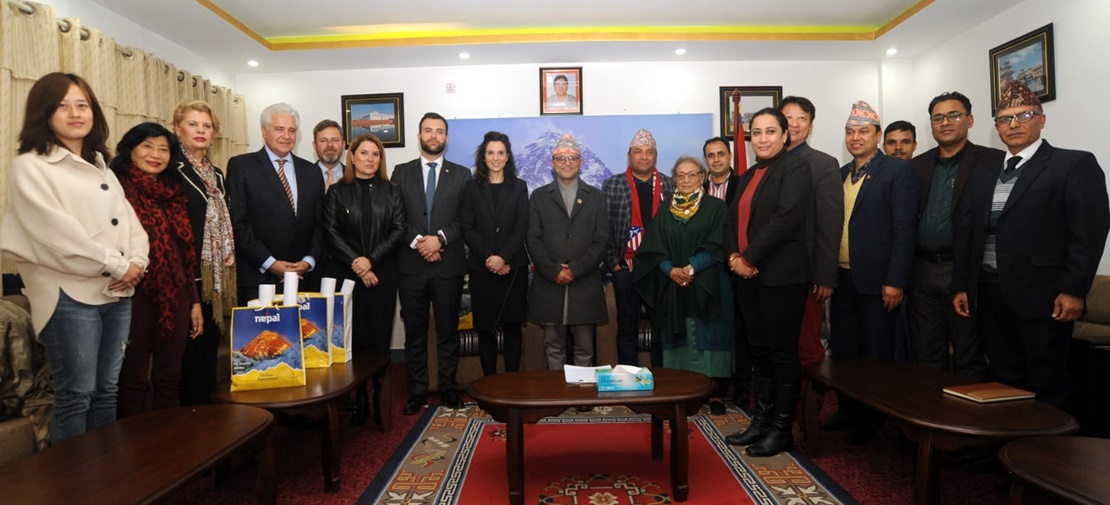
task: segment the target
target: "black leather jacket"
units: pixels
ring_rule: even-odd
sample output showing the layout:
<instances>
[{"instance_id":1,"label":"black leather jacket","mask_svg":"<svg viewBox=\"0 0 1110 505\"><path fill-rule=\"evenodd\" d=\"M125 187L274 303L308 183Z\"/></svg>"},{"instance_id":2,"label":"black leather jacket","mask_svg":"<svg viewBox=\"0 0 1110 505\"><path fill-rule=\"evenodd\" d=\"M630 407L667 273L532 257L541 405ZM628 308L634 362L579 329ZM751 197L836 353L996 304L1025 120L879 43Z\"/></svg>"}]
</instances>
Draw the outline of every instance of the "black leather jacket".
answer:
<instances>
[{"instance_id":1,"label":"black leather jacket","mask_svg":"<svg viewBox=\"0 0 1110 505\"><path fill-rule=\"evenodd\" d=\"M323 216L324 235L334 264L348 271L354 259L363 256L367 257L376 271L379 265L395 264L397 251L403 239L404 229L404 213L398 188L392 184L375 177L369 184L358 180L349 184L337 183L330 187L326 195Z\"/></svg>"}]
</instances>

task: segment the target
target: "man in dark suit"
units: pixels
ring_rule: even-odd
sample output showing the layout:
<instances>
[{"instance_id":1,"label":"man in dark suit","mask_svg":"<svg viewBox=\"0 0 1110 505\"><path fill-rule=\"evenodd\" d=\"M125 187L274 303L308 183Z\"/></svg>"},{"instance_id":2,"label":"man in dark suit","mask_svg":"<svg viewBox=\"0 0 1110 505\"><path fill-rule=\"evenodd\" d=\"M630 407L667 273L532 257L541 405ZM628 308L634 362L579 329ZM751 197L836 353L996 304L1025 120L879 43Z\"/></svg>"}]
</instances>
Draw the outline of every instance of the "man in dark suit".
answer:
<instances>
[{"instance_id":1,"label":"man in dark suit","mask_svg":"<svg viewBox=\"0 0 1110 505\"><path fill-rule=\"evenodd\" d=\"M831 348L833 358L854 358L893 359L896 310L903 301L905 289L908 285L913 254L918 182L915 172L909 162L879 152L881 133L878 115L866 102L860 101L854 105L846 125L846 147L854 159L842 167L844 210L843 232L839 252L839 279L831 303ZM881 424L881 417L840 395L840 414L855 424L848 438L848 443L863 444L872 440Z\"/></svg>"},{"instance_id":2,"label":"man in dark suit","mask_svg":"<svg viewBox=\"0 0 1110 505\"><path fill-rule=\"evenodd\" d=\"M705 141L703 148L703 153L709 174L703 185L707 195L723 200L730 208L737 196L737 191L739 176L731 166L732 156L728 140L721 137L713 137ZM741 172L747 169L743 166Z\"/></svg>"},{"instance_id":3,"label":"man in dark suit","mask_svg":"<svg viewBox=\"0 0 1110 505\"><path fill-rule=\"evenodd\" d=\"M426 113L419 122L420 158L396 166L391 178L401 193L405 214L406 229L404 243L398 254L401 277L399 291L405 330L405 357L409 373L408 386L410 397L404 407L404 415L413 415L425 406L429 384L427 343L429 304L433 305L437 338L439 389L443 403L451 409L463 406L456 390L455 378L459 356L458 315L466 269L464 243L460 222L463 187L472 174L465 167L445 160L443 155L448 139L448 124L440 114Z\"/></svg>"},{"instance_id":4,"label":"man in dark suit","mask_svg":"<svg viewBox=\"0 0 1110 505\"><path fill-rule=\"evenodd\" d=\"M837 160L832 156L812 148L807 141L812 132L815 108L811 101L804 97L786 96L778 107L787 119L789 136L788 155L800 156L809 163L812 180L812 202L808 210L806 222L806 244L809 255L814 285L806 304L799 340L799 356L801 365L805 366L823 361L825 357L825 350L820 341L820 336L825 303L831 296L838 280L837 262L843 224L844 207L842 181Z\"/></svg>"},{"instance_id":5,"label":"man in dark suit","mask_svg":"<svg viewBox=\"0 0 1110 505\"><path fill-rule=\"evenodd\" d=\"M972 320L958 317L951 308L953 293L951 286L954 230L960 214L954 213L964 199L968 181L975 170L988 170L987 165L998 165L1004 153L1000 150L973 144L968 139L968 132L974 125L970 99L958 92L946 92L934 98L929 105L931 129L938 146L914 158L912 162L917 170L920 189L916 249L911 278L911 290L908 298L910 331L918 364L942 370L947 370L976 381L986 380L987 365Z\"/></svg>"},{"instance_id":6,"label":"man in dark suit","mask_svg":"<svg viewBox=\"0 0 1110 505\"><path fill-rule=\"evenodd\" d=\"M227 182L231 216L236 245L237 276L240 306L257 297L259 284L281 284L286 272L296 272L302 279L300 291L316 290L318 279L311 273L321 255L323 244L319 221L322 213L324 190L322 176L314 164L293 154L299 127L299 113L288 104L278 103L265 108L261 115L261 129L265 146L260 151L235 156L229 160Z\"/></svg>"},{"instance_id":7,"label":"man in dark suit","mask_svg":"<svg viewBox=\"0 0 1110 505\"><path fill-rule=\"evenodd\" d=\"M1035 392L1038 400L1059 406L1069 398L1071 386L1067 368L1068 352L1074 321L1083 314L1086 297L1104 250L1110 219L1104 172L1091 152L1055 148L1040 137L1046 122L1039 98L1019 82L1011 82L1002 92L995 116L995 126L1007 150L1003 161L972 173L955 240L955 263L953 276L954 308L964 318L976 311L981 339L989 361L990 372L999 381Z\"/></svg>"}]
</instances>

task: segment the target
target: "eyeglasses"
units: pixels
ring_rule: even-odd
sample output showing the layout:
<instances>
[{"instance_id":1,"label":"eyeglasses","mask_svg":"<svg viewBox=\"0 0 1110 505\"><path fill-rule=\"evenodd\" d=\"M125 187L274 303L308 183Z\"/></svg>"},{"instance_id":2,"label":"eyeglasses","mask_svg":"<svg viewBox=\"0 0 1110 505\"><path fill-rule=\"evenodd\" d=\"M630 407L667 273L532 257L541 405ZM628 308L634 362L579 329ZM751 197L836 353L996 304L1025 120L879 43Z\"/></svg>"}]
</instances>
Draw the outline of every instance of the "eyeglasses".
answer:
<instances>
[{"instance_id":1,"label":"eyeglasses","mask_svg":"<svg viewBox=\"0 0 1110 505\"><path fill-rule=\"evenodd\" d=\"M674 180L678 181L685 180L695 180L701 176L701 172L693 172L691 173L677 173L673 175Z\"/></svg>"},{"instance_id":2,"label":"eyeglasses","mask_svg":"<svg viewBox=\"0 0 1110 505\"><path fill-rule=\"evenodd\" d=\"M1000 127L1010 125L1012 121L1017 121L1017 123L1021 124L1030 122L1035 116L1042 115L1042 113L1034 110L1029 110L1024 112L1013 115L1002 116L998 116L994 118L996 125Z\"/></svg>"},{"instance_id":3,"label":"eyeglasses","mask_svg":"<svg viewBox=\"0 0 1110 505\"><path fill-rule=\"evenodd\" d=\"M938 124L942 123L944 119L948 119L949 122L954 123L961 121L965 114L957 111L953 111L946 114L935 114L929 117L932 124Z\"/></svg>"},{"instance_id":4,"label":"eyeglasses","mask_svg":"<svg viewBox=\"0 0 1110 505\"><path fill-rule=\"evenodd\" d=\"M580 160L580 156L575 155L573 156L553 156L552 160L556 162L562 163L575 162Z\"/></svg>"}]
</instances>

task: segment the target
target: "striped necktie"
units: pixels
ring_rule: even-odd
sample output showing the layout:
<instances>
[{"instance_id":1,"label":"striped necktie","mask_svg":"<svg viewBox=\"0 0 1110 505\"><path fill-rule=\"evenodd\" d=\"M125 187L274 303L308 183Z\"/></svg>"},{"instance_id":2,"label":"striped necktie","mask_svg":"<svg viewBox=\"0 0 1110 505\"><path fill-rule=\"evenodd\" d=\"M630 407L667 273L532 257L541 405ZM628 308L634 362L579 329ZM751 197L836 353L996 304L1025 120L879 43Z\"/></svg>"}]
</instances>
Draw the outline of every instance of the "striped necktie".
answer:
<instances>
[{"instance_id":1,"label":"striped necktie","mask_svg":"<svg viewBox=\"0 0 1110 505\"><path fill-rule=\"evenodd\" d=\"M285 159L277 159L276 161L278 165L277 173L279 177L280 181L295 214L296 212L296 203L288 180L284 172Z\"/></svg>"}]
</instances>

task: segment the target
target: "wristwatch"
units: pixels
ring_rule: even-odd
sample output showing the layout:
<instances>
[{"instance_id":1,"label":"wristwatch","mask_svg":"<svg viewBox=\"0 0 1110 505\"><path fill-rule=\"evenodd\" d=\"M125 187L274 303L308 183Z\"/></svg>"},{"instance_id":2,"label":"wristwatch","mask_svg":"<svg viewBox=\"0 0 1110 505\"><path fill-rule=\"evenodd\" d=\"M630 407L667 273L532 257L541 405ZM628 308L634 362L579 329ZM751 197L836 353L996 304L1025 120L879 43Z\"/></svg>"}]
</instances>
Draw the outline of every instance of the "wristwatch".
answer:
<instances>
[{"instance_id":1,"label":"wristwatch","mask_svg":"<svg viewBox=\"0 0 1110 505\"><path fill-rule=\"evenodd\" d=\"M693 276L695 275L695 270L693 266L692 265L688 265L686 271L688 275Z\"/></svg>"}]
</instances>

